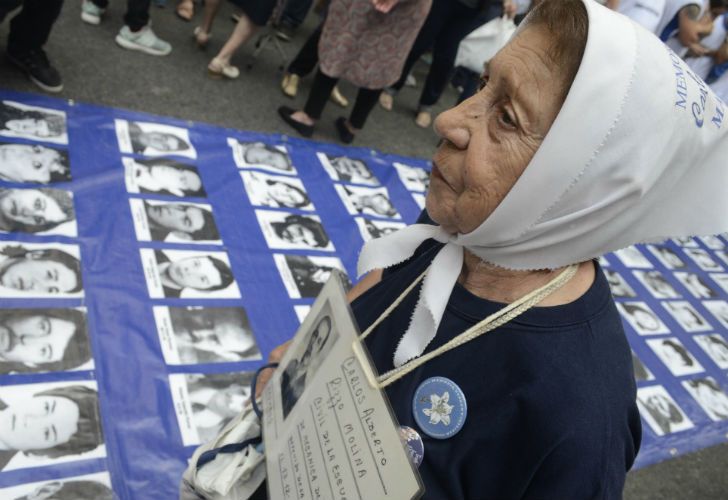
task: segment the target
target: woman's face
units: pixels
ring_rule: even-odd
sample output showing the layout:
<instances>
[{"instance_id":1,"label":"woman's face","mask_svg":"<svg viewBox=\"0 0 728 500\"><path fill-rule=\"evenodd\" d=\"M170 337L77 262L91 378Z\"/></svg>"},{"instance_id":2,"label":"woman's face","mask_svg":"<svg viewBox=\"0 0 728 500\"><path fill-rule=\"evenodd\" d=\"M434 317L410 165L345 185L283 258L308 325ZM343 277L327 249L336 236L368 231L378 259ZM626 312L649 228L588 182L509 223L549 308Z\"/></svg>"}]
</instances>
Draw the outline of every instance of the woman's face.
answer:
<instances>
[{"instance_id":1,"label":"woman's face","mask_svg":"<svg viewBox=\"0 0 728 500\"><path fill-rule=\"evenodd\" d=\"M55 135L50 128L47 121L42 119L28 118L23 118L6 121L6 128L11 131L15 132L19 134L30 135L41 138L49 137Z\"/></svg>"},{"instance_id":2,"label":"woman's face","mask_svg":"<svg viewBox=\"0 0 728 500\"><path fill-rule=\"evenodd\" d=\"M653 408L666 418L669 419L670 415L670 410L672 406L671 402L666 398L663 395L657 394L649 396L646 400L644 404Z\"/></svg>"},{"instance_id":3,"label":"woman's face","mask_svg":"<svg viewBox=\"0 0 728 500\"><path fill-rule=\"evenodd\" d=\"M69 441L76 432L79 416L79 408L72 400L63 397L23 395L15 397L5 403L9 406L0 413L0 442L4 443L9 449L21 451L47 449Z\"/></svg>"},{"instance_id":4,"label":"woman's face","mask_svg":"<svg viewBox=\"0 0 728 500\"><path fill-rule=\"evenodd\" d=\"M152 165L150 168L150 175L169 191L187 191L196 192L203 186L199 175L191 171L183 169L178 169L174 167L166 165Z\"/></svg>"},{"instance_id":5,"label":"woman's face","mask_svg":"<svg viewBox=\"0 0 728 500\"><path fill-rule=\"evenodd\" d=\"M66 170L60 153L53 149L40 146L34 146L17 144L0 145L0 177L17 182L24 182L49 183L51 179L51 174L55 172L62 172Z\"/></svg>"},{"instance_id":6,"label":"woman's face","mask_svg":"<svg viewBox=\"0 0 728 500\"><path fill-rule=\"evenodd\" d=\"M245 159L248 164L259 164L273 167L282 170L289 170L289 165L286 156L281 152L272 151L260 145L252 145L247 148L245 152Z\"/></svg>"},{"instance_id":7,"label":"woman's face","mask_svg":"<svg viewBox=\"0 0 728 500\"><path fill-rule=\"evenodd\" d=\"M55 200L39 190L31 189L16 189L6 191L0 198L0 213L7 219L30 226L41 226L50 223L59 223L66 220L67 216Z\"/></svg>"},{"instance_id":8,"label":"woman's face","mask_svg":"<svg viewBox=\"0 0 728 500\"><path fill-rule=\"evenodd\" d=\"M711 410L714 414L728 418L728 397L725 393L715 390L711 387L705 384L699 384L694 388L698 399L702 402L704 406Z\"/></svg>"},{"instance_id":9,"label":"woman's face","mask_svg":"<svg viewBox=\"0 0 728 500\"><path fill-rule=\"evenodd\" d=\"M435 122L435 129L444 139L434 156L430 186L425 205L430 216L450 233L469 233L478 227L495 209L518 179L538 149L561 108L565 84L561 75L562 69L553 63L547 53L551 38L547 30L537 26L526 28L492 59L489 65L490 74L487 85L475 95L454 108L439 115Z\"/></svg>"},{"instance_id":10,"label":"woman's face","mask_svg":"<svg viewBox=\"0 0 728 500\"><path fill-rule=\"evenodd\" d=\"M185 149L186 145L177 137L173 135L161 132L147 132L140 135L140 139L143 144L148 147L160 151L177 151Z\"/></svg>"},{"instance_id":11,"label":"woman's face","mask_svg":"<svg viewBox=\"0 0 728 500\"><path fill-rule=\"evenodd\" d=\"M685 359L681 354L674 346L670 344L664 343L662 346L662 350L663 356L667 359L669 366L674 366L685 367L692 366L693 363Z\"/></svg>"},{"instance_id":12,"label":"woman's face","mask_svg":"<svg viewBox=\"0 0 728 500\"><path fill-rule=\"evenodd\" d=\"M279 205L290 207L294 207L303 203L307 200L302 192L294 187L282 182L276 182L268 186L268 195Z\"/></svg>"},{"instance_id":13,"label":"woman's face","mask_svg":"<svg viewBox=\"0 0 728 500\"><path fill-rule=\"evenodd\" d=\"M363 204L378 214L385 215L389 214L393 209L393 207L389 200L382 194L377 194L372 196L364 197L362 199Z\"/></svg>"},{"instance_id":14,"label":"woman's face","mask_svg":"<svg viewBox=\"0 0 728 500\"><path fill-rule=\"evenodd\" d=\"M6 261L0 270L0 284L5 287L23 291L36 291L48 293L56 293L67 292L74 289L78 286L78 278L75 272L59 262L52 260L25 258L19 258Z\"/></svg>"},{"instance_id":15,"label":"woman's face","mask_svg":"<svg viewBox=\"0 0 728 500\"><path fill-rule=\"evenodd\" d=\"M303 244L310 247L314 247L319 246L314 234L310 229L300 224L295 223L293 224L289 224L282 232L282 237L289 242L293 244Z\"/></svg>"},{"instance_id":16,"label":"woman's face","mask_svg":"<svg viewBox=\"0 0 728 500\"><path fill-rule=\"evenodd\" d=\"M174 231L178 231L186 233L194 233L204 227L205 221L202 209L193 206L178 204L168 204L164 205L149 205L146 211L150 219L161 227Z\"/></svg>"},{"instance_id":17,"label":"woman's face","mask_svg":"<svg viewBox=\"0 0 728 500\"><path fill-rule=\"evenodd\" d=\"M661 327L658 321L653 315L646 311L639 309L635 309L632 313L632 315L635 320L640 326L646 330L657 330Z\"/></svg>"},{"instance_id":18,"label":"woman's face","mask_svg":"<svg viewBox=\"0 0 728 500\"><path fill-rule=\"evenodd\" d=\"M208 404L209 409L221 416L229 418L234 417L242 411L249 397L247 389L242 386L236 384L224 389L218 390L210 400Z\"/></svg>"}]
</instances>

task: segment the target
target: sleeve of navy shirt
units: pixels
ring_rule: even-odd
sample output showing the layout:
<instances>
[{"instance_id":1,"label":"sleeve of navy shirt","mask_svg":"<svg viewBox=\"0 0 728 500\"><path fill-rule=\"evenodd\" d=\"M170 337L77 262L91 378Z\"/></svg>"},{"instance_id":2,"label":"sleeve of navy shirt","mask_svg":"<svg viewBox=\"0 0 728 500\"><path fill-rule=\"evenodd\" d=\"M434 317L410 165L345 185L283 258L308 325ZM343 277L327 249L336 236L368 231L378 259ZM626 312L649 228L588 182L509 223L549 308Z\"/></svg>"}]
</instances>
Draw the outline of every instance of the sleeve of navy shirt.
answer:
<instances>
[{"instance_id":1,"label":"sleeve of navy shirt","mask_svg":"<svg viewBox=\"0 0 728 500\"><path fill-rule=\"evenodd\" d=\"M510 322L428 362L385 389L400 425L414 428L424 441L424 458L419 470L425 485L427 499L507 500L512 499L621 499L625 478L639 449L641 431L629 345L603 273L595 262L596 280L587 292L574 302L560 306L533 308ZM467 416L463 428L450 439L431 439L414 421L412 400L420 383L435 375L449 378L461 388L467 401ZM368 327L430 263L442 245L431 240L422 244L411 260L385 271L382 280L351 304L361 329ZM453 292L437 334L425 352L433 350L504 306L475 296L458 284ZM419 293L417 287L365 341L379 374L393 368L393 353L407 327ZM432 223L424 212L419 223Z\"/></svg>"}]
</instances>

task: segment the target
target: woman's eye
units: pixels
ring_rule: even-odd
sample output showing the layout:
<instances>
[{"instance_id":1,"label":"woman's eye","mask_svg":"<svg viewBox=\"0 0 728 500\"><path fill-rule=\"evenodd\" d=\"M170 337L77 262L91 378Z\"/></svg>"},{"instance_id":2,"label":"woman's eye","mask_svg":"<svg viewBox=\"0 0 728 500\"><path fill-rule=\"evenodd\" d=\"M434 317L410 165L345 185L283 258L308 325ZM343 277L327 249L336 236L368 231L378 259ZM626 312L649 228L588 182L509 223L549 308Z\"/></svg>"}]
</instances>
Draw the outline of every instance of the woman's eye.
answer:
<instances>
[{"instance_id":1,"label":"woman's eye","mask_svg":"<svg viewBox=\"0 0 728 500\"><path fill-rule=\"evenodd\" d=\"M500 120L505 127L509 128L514 128L516 127L516 123L507 110L503 110L500 114Z\"/></svg>"},{"instance_id":2,"label":"woman's eye","mask_svg":"<svg viewBox=\"0 0 728 500\"><path fill-rule=\"evenodd\" d=\"M32 163L32 167L36 170L38 170L42 169L43 165L41 162L35 161Z\"/></svg>"}]
</instances>

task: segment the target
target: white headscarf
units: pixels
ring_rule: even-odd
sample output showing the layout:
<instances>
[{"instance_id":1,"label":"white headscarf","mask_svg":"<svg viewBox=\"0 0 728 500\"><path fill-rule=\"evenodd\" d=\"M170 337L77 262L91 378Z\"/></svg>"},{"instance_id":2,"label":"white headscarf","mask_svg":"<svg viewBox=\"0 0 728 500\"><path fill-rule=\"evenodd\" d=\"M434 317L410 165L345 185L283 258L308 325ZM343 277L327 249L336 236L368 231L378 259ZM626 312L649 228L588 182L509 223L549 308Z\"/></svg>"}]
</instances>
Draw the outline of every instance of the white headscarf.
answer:
<instances>
[{"instance_id":1,"label":"white headscarf","mask_svg":"<svg viewBox=\"0 0 728 500\"><path fill-rule=\"evenodd\" d=\"M476 230L467 234L449 234L437 226L415 225L366 244L359 258L359 274L394 265L408 259L422 242L431 237L446 244L434 259L423 285L410 325L395 353L395 366L421 354L434 337L463 264L463 247L486 261L505 268L521 270L550 269L585 261L633 244L662 241L670 237L717 234L728 230L728 148L726 107L690 69L656 37L626 18L589 0L584 0L589 19L588 37L583 59L565 102L544 141L517 182L496 209Z\"/></svg>"}]
</instances>

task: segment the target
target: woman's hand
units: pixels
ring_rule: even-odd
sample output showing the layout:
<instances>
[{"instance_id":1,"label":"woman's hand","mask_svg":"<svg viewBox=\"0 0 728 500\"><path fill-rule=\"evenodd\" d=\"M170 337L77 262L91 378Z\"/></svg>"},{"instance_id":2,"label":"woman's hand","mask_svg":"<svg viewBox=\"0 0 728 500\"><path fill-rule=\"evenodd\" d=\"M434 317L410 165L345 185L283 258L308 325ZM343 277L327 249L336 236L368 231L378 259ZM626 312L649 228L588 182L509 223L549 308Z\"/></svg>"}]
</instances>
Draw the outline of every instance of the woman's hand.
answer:
<instances>
[{"instance_id":1,"label":"woman's hand","mask_svg":"<svg viewBox=\"0 0 728 500\"><path fill-rule=\"evenodd\" d=\"M255 399L259 398L268 382L273 374L273 369L266 369L261 372L256 383L256 388ZM287 351L291 343L291 339L272 350L267 361L270 363L279 363Z\"/></svg>"},{"instance_id":2,"label":"woman's hand","mask_svg":"<svg viewBox=\"0 0 728 500\"><path fill-rule=\"evenodd\" d=\"M400 0L371 0L376 10L383 13L388 13Z\"/></svg>"}]
</instances>

